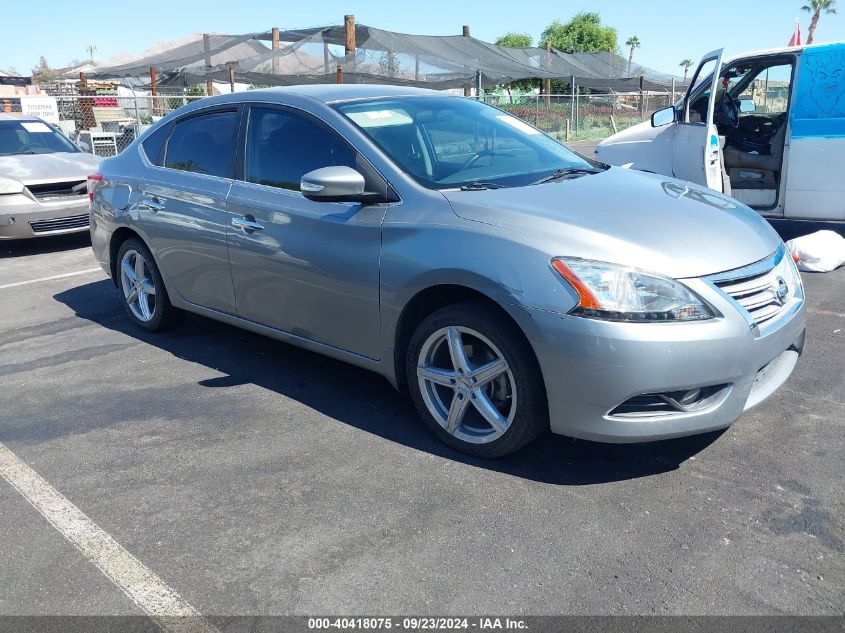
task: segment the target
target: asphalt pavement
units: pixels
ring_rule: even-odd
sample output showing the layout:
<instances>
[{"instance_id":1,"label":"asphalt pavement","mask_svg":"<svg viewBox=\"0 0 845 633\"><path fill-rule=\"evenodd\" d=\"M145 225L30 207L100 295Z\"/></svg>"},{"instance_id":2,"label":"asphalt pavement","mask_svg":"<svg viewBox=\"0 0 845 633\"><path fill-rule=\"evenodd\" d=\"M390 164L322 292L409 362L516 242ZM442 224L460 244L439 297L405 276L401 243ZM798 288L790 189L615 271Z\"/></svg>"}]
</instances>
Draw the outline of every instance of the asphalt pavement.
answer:
<instances>
[{"instance_id":1,"label":"asphalt pavement","mask_svg":"<svg viewBox=\"0 0 845 633\"><path fill-rule=\"evenodd\" d=\"M424 429L408 399L375 374L192 315L175 331L150 335L132 327L122 311L115 288L96 265L85 237L0 244L0 443L202 614L842 614L845 609L845 373L845 271L804 275L810 311L806 351L790 381L769 401L724 432L652 444L604 445L548 435L514 456L496 461L476 460L442 446ZM141 614L138 605L12 486L0 478L0 614Z\"/></svg>"}]
</instances>

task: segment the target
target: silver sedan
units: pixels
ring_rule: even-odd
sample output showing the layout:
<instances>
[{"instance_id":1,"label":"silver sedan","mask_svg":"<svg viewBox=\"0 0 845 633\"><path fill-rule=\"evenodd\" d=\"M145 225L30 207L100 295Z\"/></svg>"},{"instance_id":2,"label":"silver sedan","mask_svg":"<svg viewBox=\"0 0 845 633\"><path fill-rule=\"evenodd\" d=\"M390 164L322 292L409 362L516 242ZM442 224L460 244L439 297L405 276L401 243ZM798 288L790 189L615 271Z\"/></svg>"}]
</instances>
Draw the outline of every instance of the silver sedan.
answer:
<instances>
[{"instance_id":1,"label":"silver sedan","mask_svg":"<svg viewBox=\"0 0 845 633\"><path fill-rule=\"evenodd\" d=\"M98 169L101 158L83 152L57 130L37 117L0 113L0 240L28 238L89 231L87 176Z\"/></svg>"},{"instance_id":2,"label":"silver sedan","mask_svg":"<svg viewBox=\"0 0 845 633\"><path fill-rule=\"evenodd\" d=\"M102 267L114 278L129 318L142 329L155 330L172 324L182 311L190 311L341 359L384 375L397 388L409 391L425 423L446 443L475 455L494 457L517 450L546 431L610 442L656 440L724 428L772 394L790 376L803 346L805 324L803 287L797 270L774 231L752 210L720 194L672 179L603 165L579 156L521 120L484 104L432 91L384 86L348 85L262 90L201 100L166 117L119 156L106 160L93 183L92 243Z\"/></svg>"}]
</instances>

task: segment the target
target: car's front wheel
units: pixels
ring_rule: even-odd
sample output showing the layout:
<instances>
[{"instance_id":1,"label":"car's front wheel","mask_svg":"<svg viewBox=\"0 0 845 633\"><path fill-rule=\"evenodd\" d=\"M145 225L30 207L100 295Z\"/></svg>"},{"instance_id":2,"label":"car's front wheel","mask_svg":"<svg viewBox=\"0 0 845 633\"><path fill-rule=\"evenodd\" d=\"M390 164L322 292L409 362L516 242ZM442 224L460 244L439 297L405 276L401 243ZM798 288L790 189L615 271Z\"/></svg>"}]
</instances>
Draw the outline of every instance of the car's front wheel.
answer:
<instances>
[{"instance_id":1,"label":"car's front wheel","mask_svg":"<svg viewBox=\"0 0 845 633\"><path fill-rule=\"evenodd\" d=\"M527 444L548 428L548 412L542 377L536 361L525 339L512 323L502 315L476 303L464 303L446 307L433 313L418 326L410 341L406 361L406 377L413 400L421 416L439 438L459 450L482 457L498 457L515 451Z\"/></svg>"},{"instance_id":2,"label":"car's front wheel","mask_svg":"<svg viewBox=\"0 0 845 633\"><path fill-rule=\"evenodd\" d=\"M160 273L150 251L142 241L133 238L125 241L121 246L118 252L117 270L118 286L121 292L123 306L132 321L138 326L148 331L154 331L163 329L172 324L179 313L171 304Z\"/></svg>"}]
</instances>

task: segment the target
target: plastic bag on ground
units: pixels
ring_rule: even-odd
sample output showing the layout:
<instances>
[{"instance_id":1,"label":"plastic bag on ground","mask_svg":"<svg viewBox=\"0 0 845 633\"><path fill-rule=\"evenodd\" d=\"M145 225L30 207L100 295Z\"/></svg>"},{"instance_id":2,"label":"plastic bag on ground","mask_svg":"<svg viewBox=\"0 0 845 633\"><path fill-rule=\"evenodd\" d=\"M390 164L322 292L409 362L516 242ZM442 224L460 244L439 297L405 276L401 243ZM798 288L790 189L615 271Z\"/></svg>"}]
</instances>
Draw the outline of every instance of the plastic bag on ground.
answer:
<instances>
[{"instance_id":1,"label":"plastic bag on ground","mask_svg":"<svg viewBox=\"0 0 845 633\"><path fill-rule=\"evenodd\" d=\"M825 272L831 271L845 264L845 238L832 230L823 230L787 241L786 245L793 257L800 271Z\"/></svg>"}]
</instances>

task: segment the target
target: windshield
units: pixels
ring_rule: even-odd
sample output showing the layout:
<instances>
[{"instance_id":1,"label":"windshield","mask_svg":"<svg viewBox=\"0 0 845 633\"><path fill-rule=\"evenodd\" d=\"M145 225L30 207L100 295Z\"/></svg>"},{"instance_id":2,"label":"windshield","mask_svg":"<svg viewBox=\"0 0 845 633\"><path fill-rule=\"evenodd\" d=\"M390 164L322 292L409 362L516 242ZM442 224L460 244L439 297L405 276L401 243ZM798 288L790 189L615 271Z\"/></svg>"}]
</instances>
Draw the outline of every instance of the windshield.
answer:
<instances>
[{"instance_id":1,"label":"windshield","mask_svg":"<svg viewBox=\"0 0 845 633\"><path fill-rule=\"evenodd\" d=\"M42 121L29 120L15 121L0 121L0 155L34 154L64 152L76 152L81 151L64 136Z\"/></svg>"},{"instance_id":2,"label":"windshield","mask_svg":"<svg viewBox=\"0 0 845 633\"><path fill-rule=\"evenodd\" d=\"M333 106L347 117L378 145L391 159L421 184L432 189L451 189L479 183L488 186L521 186L531 184L559 170L576 169L593 169L594 165L572 152L550 137L522 121L498 109L470 100L451 97L413 97L341 104Z\"/></svg>"}]
</instances>

